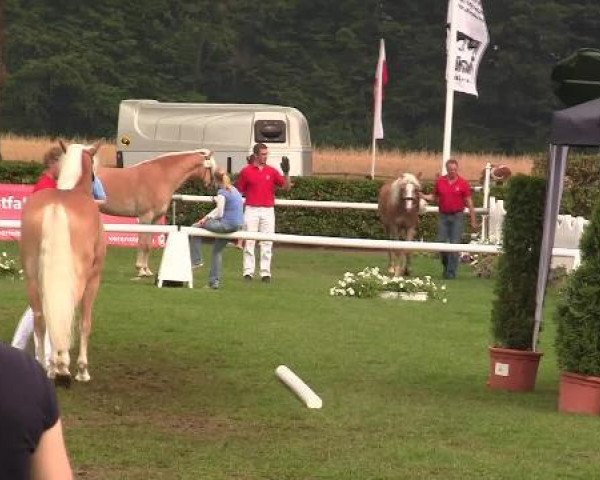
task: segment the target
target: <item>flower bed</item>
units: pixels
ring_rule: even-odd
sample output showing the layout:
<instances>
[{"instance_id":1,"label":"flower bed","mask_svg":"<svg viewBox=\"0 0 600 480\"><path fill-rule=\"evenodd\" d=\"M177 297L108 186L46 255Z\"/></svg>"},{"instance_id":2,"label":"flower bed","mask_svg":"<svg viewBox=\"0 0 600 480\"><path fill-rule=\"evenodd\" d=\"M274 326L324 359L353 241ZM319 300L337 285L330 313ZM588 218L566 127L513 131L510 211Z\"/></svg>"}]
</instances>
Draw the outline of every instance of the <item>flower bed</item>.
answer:
<instances>
[{"instance_id":1,"label":"flower bed","mask_svg":"<svg viewBox=\"0 0 600 480\"><path fill-rule=\"evenodd\" d=\"M399 277L391 277L381 274L378 267L368 267L356 273L346 272L341 280L328 291L331 296L339 296L361 298L371 298L376 297L409 300L441 299L445 304L446 300L444 295L446 288L445 284L439 287L432 281L430 276L409 278Z\"/></svg>"},{"instance_id":2,"label":"flower bed","mask_svg":"<svg viewBox=\"0 0 600 480\"><path fill-rule=\"evenodd\" d=\"M23 271L20 267L18 261L5 252L0 253L0 278L5 277L10 278L14 280L23 278Z\"/></svg>"}]
</instances>

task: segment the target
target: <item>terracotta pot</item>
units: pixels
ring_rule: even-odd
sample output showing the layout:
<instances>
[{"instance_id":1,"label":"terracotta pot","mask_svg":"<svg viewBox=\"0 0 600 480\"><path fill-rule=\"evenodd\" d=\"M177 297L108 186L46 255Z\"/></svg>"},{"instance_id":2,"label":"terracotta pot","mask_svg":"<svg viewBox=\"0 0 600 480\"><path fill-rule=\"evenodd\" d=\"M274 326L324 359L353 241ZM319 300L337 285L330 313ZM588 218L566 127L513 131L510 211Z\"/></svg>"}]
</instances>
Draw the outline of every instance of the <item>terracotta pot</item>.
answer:
<instances>
[{"instance_id":1,"label":"terracotta pot","mask_svg":"<svg viewBox=\"0 0 600 480\"><path fill-rule=\"evenodd\" d=\"M487 384L490 388L495 389L525 392L534 390L540 360L543 353L528 351L489 347L490 357L490 370Z\"/></svg>"},{"instance_id":2,"label":"terracotta pot","mask_svg":"<svg viewBox=\"0 0 600 480\"><path fill-rule=\"evenodd\" d=\"M600 377L587 376L569 372L562 372L560 377L559 396L559 411L566 413L577 413L591 415L600 415Z\"/></svg>"}]
</instances>

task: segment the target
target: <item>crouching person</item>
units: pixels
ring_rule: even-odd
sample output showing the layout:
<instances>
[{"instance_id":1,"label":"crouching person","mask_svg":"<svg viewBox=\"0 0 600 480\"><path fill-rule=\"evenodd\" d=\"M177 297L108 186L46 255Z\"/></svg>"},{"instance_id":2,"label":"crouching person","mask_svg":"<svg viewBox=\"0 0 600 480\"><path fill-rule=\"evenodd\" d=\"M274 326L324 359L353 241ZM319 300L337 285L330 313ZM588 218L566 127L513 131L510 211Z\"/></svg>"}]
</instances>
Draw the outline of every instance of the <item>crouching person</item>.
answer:
<instances>
[{"instance_id":1,"label":"crouching person","mask_svg":"<svg viewBox=\"0 0 600 480\"><path fill-rule=\"evenodd\" d=\"M216 200L217 207L193 225L216 233L230 233L240 230L244 224L243 212L244 200L238 190L233 186L229 177L222 169L216 169L214 176L218 189ZM215 238L212 256L212 260L208 282L208 286L214 289L218 289L221 281L222 269L222 253L229 240L222 238ZM202 254L201 250L202 240L200 236L192 236L190 240L190 251L193 269L202 266Z\"/></svg>"}]
</instances>

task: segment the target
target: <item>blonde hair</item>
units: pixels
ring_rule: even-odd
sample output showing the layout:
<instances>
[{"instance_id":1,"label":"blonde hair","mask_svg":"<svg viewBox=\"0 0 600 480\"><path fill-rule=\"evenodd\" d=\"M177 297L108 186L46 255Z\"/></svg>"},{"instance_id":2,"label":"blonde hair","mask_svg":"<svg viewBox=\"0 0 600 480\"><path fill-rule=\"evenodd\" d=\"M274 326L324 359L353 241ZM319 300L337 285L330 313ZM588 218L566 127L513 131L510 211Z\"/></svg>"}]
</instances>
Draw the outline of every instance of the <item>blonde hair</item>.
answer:
<instances>
[{"instance_id":1,"label":"blonde hair","mask_svg":"<svg viewBox=\"0 0 600 480\"><path fill-rule=\"evenodd\" d=\"M232 183L230 178L227 173L223 170L221 169L217 169L214 174L214 175L216 182L222 184L223 186L226 190L230 190L232 186Z\"/></svg>"}]
</instances>

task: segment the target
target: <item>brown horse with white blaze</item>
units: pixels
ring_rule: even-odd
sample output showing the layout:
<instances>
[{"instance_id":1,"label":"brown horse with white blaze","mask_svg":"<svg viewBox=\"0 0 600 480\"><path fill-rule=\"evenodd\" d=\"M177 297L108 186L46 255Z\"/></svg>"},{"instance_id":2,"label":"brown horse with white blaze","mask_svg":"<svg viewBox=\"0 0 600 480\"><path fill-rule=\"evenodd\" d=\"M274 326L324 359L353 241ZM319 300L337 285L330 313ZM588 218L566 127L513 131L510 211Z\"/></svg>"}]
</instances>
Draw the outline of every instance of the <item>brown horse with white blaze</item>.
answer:
<instances>
[{"instance_id":1,"label":"brown horse with white blaze","mask_svg":"<svg viewBox=\"0 0 600 480\"><path fill-rule=\"evenodd\" d=\"M25 275L30 303L35 319L34 328L37 339L37 358L44 359L44 336L47 328L53 350L47 375L58 383L70 384L69 368L72 325L76 308L81 305L80 328L80 339L77 380L89 381L87 352L88 340L91 331L93 304L99 288L106 249L100 213L92 195L93 157L99 147L98 143L90 148L79 145L70 145L67 149L61 141L64 154L60 160L67 172L77 171L79 176L73 188L69 190L48 189L40 191L30 197L22 212L20 253ZM68 167L76 164L76 169Z\"/></svg>"},{"instance_id":2,"label":"brown horse with white blaze","mask_svg":"<svg viewBox=\"0 0 600 480\"><path fill-rule=\"evenodd\" d=\"M420 179L421 174L416 176L409 173L405 173L393 181L385 183L380 189L378 197L378 213L385 230L391 240L397 240L401 238L409 241L414 239L419 221L419 214L424 210L425 202L420 197L421 186ZM395 276L410 275L410 256L407 251L399 250L392 250L388 251L389 259L388 272Z\"/></svg>"},{"instance_id":3,"label":"brown horse with white blaze","mask_svg":"<svg viewBox=\"0 0 600 480\"><path fill-rule=\"evenodd\" d=\"M187 180L194 177L202 180L205 186L212 184L215 163L209 150L201 149L192 151L167 153L127 168L100 168L98 175L104 186L107 201L99 207L103 213L120 216L137 217L141 224L154 224L167 213L174 192ZM139 234L139 244L136 265L139 277L154 275L148 267L151 239L151 234Z\"/></svg>"}]
</instances>

